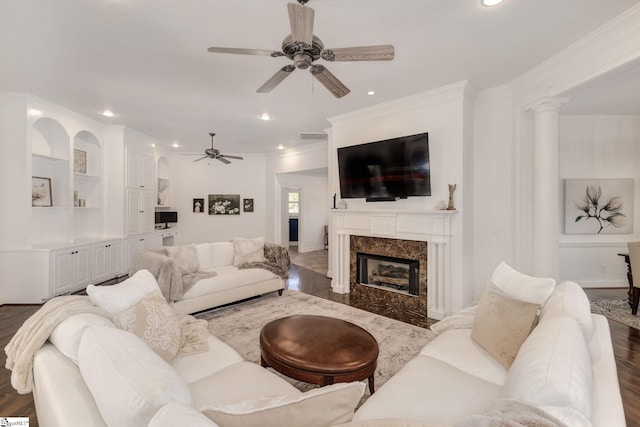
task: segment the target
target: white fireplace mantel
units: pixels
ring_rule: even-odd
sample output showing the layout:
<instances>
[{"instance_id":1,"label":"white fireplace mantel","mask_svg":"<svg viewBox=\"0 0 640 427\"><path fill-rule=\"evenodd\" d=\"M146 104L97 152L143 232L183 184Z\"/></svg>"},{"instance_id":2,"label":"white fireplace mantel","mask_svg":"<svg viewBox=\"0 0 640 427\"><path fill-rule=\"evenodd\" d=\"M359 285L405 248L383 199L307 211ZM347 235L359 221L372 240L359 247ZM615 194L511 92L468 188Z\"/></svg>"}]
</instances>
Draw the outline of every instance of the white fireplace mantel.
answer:
<instances>
[{"instance_id":1,"label":"white fireplace mantel","mask_svg":"<svg viewBox=\"0 0 640 427\"><path fill-rule=\"evenodd\" d=\"M450 246L452 217L458 212L454 210L412 211L331 209L334 241L332 259L333 271L332 288L335 293L350 293L350 235L421 241L428 242L427 265L427 285L428 289L427 300L429 317L440 320L447 314L450 303L448 282L451 263Z\"/></svg>"}]
</instances>

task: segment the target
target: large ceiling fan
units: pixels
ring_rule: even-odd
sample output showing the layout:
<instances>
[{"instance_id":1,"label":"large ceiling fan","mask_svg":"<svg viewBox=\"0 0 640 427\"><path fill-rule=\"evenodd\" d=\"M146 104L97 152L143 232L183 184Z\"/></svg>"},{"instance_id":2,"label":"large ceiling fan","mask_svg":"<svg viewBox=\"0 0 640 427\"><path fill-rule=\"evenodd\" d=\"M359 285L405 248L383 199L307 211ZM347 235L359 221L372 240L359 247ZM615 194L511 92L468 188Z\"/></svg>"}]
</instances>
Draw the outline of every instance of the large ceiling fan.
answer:
<instances>
[{"instance_id":1,"label":"large ceiling fan","mask_svg":"<svg viewBox=\"0 0 640 427\"><path fill-rule=\"evenodd\" d=\"M207 158L211 159L215 159L220 161L226 164L232 163L228 159L234 159L243 160L243 157L237 156L228 155L220 154L220 150L213 148L213 138L216 134L211 132L209 134L211 137L211 147L204 150L205 156L192 161L196 162Z\"/></svg>"},{"instance_id":2,"label":"large ceiling fan","mask_svg":"<svg viewBox=\"0 0 640 427\"><path fill-rule=\"evenodd\" d=\"M286 37L282 44L282 51L217 47L209 47L208 52L267 56L276 57L285 56L293 60L293 64L286 65L279 70L256 91L260 93L270 92L297 68L302 69L310 68L311 74L337 98L341 98L351 91L334 75L322 65L313 63L321 58L327 61L375 61L392 60L394 56L394 47L390 45L382 45L329 49L325 49L321 40L313 34L314 10L305 5L309 0L297 0L298 3L287 3L291 29L291 34Z\"/></svg>"}]
</instances>

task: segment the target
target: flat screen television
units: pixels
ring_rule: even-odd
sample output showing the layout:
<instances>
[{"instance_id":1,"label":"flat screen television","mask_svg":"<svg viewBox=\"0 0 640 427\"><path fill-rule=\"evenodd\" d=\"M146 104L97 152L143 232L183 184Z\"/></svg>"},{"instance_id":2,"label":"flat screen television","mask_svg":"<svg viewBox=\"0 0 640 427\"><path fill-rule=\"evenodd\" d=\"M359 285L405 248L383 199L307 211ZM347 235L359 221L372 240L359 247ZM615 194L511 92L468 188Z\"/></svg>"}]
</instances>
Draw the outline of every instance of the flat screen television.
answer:
<instances>
[{"instance_id":1,"label":"flat screen television","mask_svg":"<svg viewBox=\"0 0 640 427\"><path fill-rule=\"evenodd\" d=\"M164 224L164 228L168 228L168 223L178 223L178 216L177 212L173 211L156 211L155 214L155 224Z\"/></svg>"},{"instance_id":2,"label":"flat screen television","mask_svg":"<svg viewBox=\"0 0 640 427\"><path fill-rule=\"evenodd\" d=\"M384 201L413 196L431 196L428 133L412 135L352 146L338 148L337 152L338 158L340 192L342 199L353 198L365 198L369 201Z\"/></svg>"}]
</instances>

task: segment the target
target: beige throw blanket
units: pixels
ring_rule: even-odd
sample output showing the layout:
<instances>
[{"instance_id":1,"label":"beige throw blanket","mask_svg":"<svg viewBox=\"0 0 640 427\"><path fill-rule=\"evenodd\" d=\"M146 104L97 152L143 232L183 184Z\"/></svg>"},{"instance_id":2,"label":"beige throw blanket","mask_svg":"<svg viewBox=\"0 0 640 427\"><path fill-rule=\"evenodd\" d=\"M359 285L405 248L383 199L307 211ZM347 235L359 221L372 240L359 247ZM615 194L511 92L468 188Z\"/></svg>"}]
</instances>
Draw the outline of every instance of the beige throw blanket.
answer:
<instances>
[{"instance_id":1,"label":"beige throw blanket","mask_svg":"<svg viewBox=\"0 0 640 427\"><path fill-rule=\"evenodd\" d=\"M284 279L288 279L291 265L288 249L284 246L273 244L264 244L264 253L265 261L263 262L245 263L238 266L239 269L260 268L268 270Z\"/></svg>"},{"instance_id":2,"label":"beige throw blanket","mask_svg":"<svg viewBox=\"0 0 640 427\"><path fill-rule=\"evenodd\" d=\"M31 393L33 386L33 359L35 354L45 342L57 325L71 315L82 313L92 313L109 317L105 311L91 303L88 296L66 296L51 299L47 302L22 325L5 348L7 358L5 368L12 370L11 379L12 386L21 394Z\"/></svg>"},{"instance_id":3,"label":"beige throw blanket","mask_svg":"<svg viewBox=\"0 0 640 427\"><path fill-rule=\"evenodd\" d=\"M529 405L516 399L502 398L494 401L480 414L475 414L468 417L455 424L455 427L567 427L564 423L540 409Z\"/></svg>"}]
</instances>

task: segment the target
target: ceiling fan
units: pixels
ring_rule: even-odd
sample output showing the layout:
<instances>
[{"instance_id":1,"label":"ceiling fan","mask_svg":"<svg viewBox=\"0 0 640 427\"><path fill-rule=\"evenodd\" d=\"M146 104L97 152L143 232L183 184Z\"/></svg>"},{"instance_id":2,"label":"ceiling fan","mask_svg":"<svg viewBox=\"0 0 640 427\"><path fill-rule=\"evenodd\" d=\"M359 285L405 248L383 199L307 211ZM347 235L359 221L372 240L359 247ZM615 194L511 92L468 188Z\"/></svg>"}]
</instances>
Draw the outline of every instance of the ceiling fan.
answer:
<instances>
[{"instance_id":1,"label":"ceiling fan","mask_svg":"<svg viewBox=\"0 0 640 427\"><path fill-rule=\"evenodd\" d=\"M243 160L243 157L237 156L228 155L220 154L220 150L213 148L213 138L216 134L211 132L209 134L211 137L211 147L204 150L205 156L192 161L196 162L207 158L212 159L216 159L226 164L232 163L226 159L234 159Z\"/></svg>"},{"instance_id":2,"label":"ceiling fan","mask_svg":"<svg viewBox=\"0 0 640 427\"><path fill-rule=\"evenodd\" d=\"M337 98L347 95L350 91L338 78L322 65L313 63L321 58L327 61L375 61L392 60L394 56L394 47L390 45L382 45L326 49L320 39L313 34L314 10L305 5L309 0L297 0L298 3L287 3L291 32L282 42L282 51L217 47L209 47L208 52L267 56L276 57L285 56L293 61L293 64L286 65L279 70L256 91L260 93L270 92L297 68L302 69L310 68L311 74Z\"/></svg>"}]
</instances>

